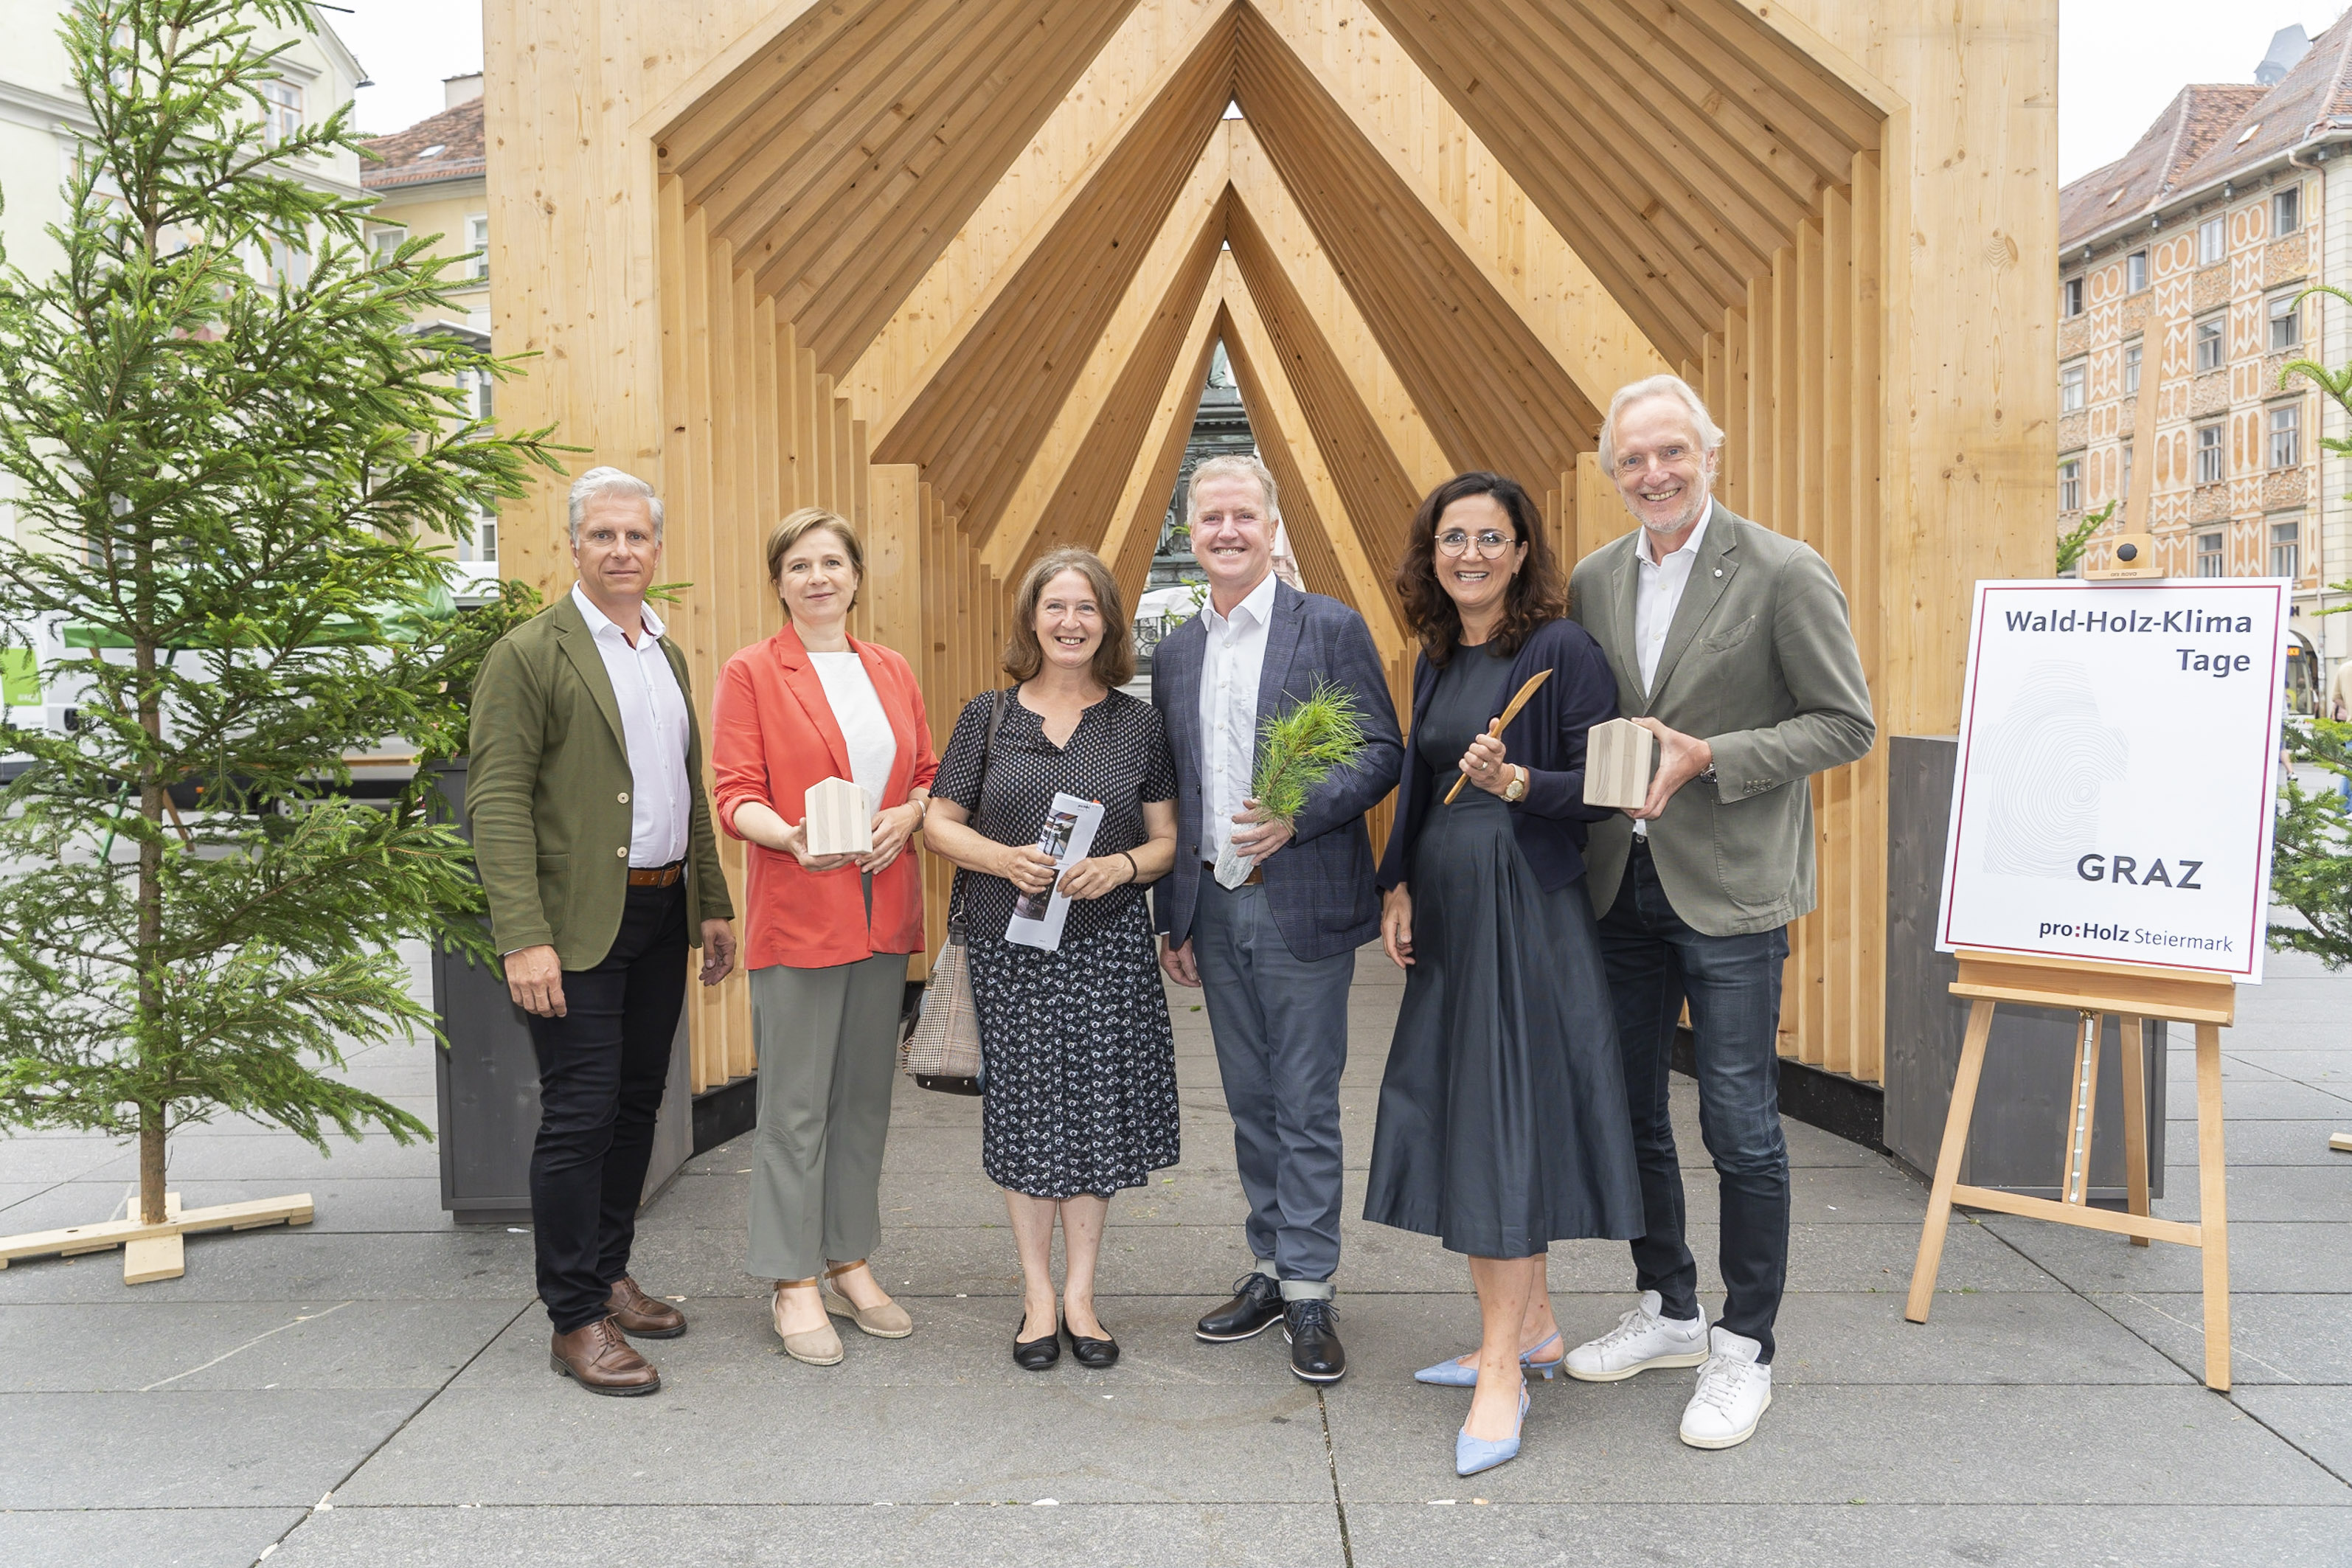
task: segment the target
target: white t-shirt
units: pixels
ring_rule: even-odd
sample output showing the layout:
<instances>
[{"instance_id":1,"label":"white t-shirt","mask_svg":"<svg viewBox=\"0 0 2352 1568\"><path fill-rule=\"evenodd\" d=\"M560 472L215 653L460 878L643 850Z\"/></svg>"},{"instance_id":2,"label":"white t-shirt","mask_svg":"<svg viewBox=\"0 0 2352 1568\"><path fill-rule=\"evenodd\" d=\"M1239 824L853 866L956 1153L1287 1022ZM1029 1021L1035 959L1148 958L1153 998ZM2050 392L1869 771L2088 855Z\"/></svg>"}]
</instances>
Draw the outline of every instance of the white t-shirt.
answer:
<instances>
[{"instance_id":1,"label":"white t-shirt","mask_svg":"<svg viewBox=\"0 0 2352 1568\"><path fill-rule=\"evenodd\" d=\"M845 743L851 766L851 780L866 791L870 811L879 811L896 756L897 742L877 694L860 656L855 651L809 653Z\"/></svg>"}]
</instances>

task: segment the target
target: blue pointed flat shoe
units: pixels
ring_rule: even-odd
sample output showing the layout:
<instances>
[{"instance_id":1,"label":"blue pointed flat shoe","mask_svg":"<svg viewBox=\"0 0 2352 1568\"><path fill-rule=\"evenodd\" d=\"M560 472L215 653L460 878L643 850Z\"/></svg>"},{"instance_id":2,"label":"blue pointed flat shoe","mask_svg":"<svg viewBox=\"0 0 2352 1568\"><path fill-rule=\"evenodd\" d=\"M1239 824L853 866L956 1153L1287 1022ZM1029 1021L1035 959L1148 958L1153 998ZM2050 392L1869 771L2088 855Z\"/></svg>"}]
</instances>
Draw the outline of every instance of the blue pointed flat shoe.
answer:
<instances>
[{"instance_id":1,"label":"blue pointed flat shoe","mask_svg":"<svg viewBox=\"0 0 2352 1568\"><path fill-rule=\"evenodd\" d=\"M1475 1387L1477 1373L1475 1361L1466 1366L1456 1357L1423 1369L1414 1374L1415 1381L1427 1384L1455 1387ZM1537 1353L1559 1342L1561 1334L1557 1331L1549 1338L1520 1354L1521 1367L1549 1381L1557 1377L1564 1366L1565 1352L1545 1361L1535 1360Z\"/></svg>"},{"instance_id":2,"label":"blue pointed flat shoe","mask_svg":"<svg viewBox=\"0 0 2352 1568\"><path fill-rule=\"evenodd\" d=\"M1458 1476L1466 1477L1492 1468L1517 1458L1520 1450L1521 1433L1529 1402L1528 1392L1522 1386L1517 1418L1512 1434L1506 1439L1487 1440L1473 1437L1465 1428L1456 1433L1456 1468Z\"/></svg>"}]
</instances>

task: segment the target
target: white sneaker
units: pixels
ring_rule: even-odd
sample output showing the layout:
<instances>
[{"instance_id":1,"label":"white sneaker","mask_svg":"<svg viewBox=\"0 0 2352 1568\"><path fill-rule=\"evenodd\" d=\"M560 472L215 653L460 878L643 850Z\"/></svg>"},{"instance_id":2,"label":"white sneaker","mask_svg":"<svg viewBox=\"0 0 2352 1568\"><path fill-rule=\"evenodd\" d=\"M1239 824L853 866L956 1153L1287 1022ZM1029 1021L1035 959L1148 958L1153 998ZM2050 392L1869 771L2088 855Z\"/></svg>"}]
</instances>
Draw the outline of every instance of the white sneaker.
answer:
<instances>
[{"instance_id":1,"label":"white sneaker","mask_svg":"<svg viewBox=\"0 0 2352 1568\"><path fill-rule=\"evenodd\" d=\"M1566 1368L1570 1377L1588 1382L1618 1382L1652 1368L1696 1367L1707 1361L1707 1328L1702 1306L1698 1316L1690 1320L1671 1320L1661 1317L1662 1297L1655 1290L1644 1290L1637 1306L1621 1316L1617 1328L1567 1352Z\"/></svg>"},{"instance_id":2,"label":"white sneaker","mask_svg":"<svg viewBox=\"0 0 2352 1568\"><path fill-rule=\"evenodd\" d=\"M1685 1444L1703 1449L1720 1449L1738 1446L1753 1435L1761 1415L1771 1404L1771 1366L1756 1362L1762 1347L1758 1341L1733 1333L1718 1326L1711 1331L1712 1352L1699 1373L1696 1390L1683 1415L1679 1436Z\"/></svg>"}]
</instances>

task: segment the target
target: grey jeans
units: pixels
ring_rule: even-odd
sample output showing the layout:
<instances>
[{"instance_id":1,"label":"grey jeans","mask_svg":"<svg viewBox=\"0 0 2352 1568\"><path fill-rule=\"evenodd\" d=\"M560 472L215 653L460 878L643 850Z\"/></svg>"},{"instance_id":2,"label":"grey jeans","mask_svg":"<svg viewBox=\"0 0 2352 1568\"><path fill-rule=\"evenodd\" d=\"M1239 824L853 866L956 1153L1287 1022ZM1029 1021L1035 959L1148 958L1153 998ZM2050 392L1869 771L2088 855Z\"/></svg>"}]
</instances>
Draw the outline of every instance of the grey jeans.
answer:
<instances>
[{"instance_id":1,"label":"grey jeans","mask_svg":"<svg viewBox=\"0 0 2352 1568\"><path fill-rule=\"evenodd\" d=\"M1309 963L1294 958L1276 928L1261 885L1225 889L1203 870L1193 929L1194 955L1202 985L1227 1106L1234 1119L1236 1164L1250 1209L1244 1231L1253 1255L1284 1283L1284 1297L1328 1296L1341 1249L1342 1158L1339 1087L1348 1047L1348 1002L1357 956L1353 951Z\"/></svg>"},{"instance_id":2,"label":"grey jeans","mask_svg":"<svg viewBox=\"0 0 2352 1568\"><path fill-rule=\"evenodd\" d=\"M897 1027L905 992L906 954L878 954L848 964L806 969L778 965L753 969L750 980L758 1060L758 1112L750 1205L748 1273L769 1279L798 1279L818 1275L827 1262L866 1258L880 1242L878 1187L897 1064Z\"/></svg>"}]
</instances>

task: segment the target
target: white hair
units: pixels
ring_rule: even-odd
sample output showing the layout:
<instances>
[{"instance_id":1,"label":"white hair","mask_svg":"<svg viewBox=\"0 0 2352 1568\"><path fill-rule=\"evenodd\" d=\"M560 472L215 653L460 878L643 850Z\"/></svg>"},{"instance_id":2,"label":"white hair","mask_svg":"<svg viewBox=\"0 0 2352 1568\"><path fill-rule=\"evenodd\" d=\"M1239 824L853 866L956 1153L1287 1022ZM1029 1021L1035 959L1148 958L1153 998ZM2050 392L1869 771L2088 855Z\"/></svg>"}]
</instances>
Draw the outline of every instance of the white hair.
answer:
<instances>
[{"instance_id":1,"label":"white hair","mask_svg":"<svg viewBox=\"0 0 2352 1568\"><path fill-rule=\"evenodd\" d=\"M1614 473L1615 429L1622 412L1633 402L1667 396L1681 402L1690 415L1702 452L1714 453L1725 444L1725 433L1716 425L1696 391L1680 376L1663 373L1628 384L1616 391L1599 435L1598 459L1604 473Z\"/></svg>"},{"instance_id":2,"label":"white hair","mask_svg":"<svg viewBox=\"0 0 2352 1568\"><path fill-rule=\"evenodd\" d=\"M1198 489L1205 480L1221 477L1249 478L1257 483L1264 497L1269 521L1278 521L1280 517L1276 483L1270 470L1255 453L1219 455L1206 459L1195 468L1189 481L1187 492L1187 515L1194 510Z\"/></svg>"},{"instance_id":3,"label":"white hair","mask_svg":"<svg viewBox=\"0 0 2352 1568\"><path fill-rule=\"evenodd\" d=\"M601 496L626 496L642 500L647 508L656 541L663 535L664 506L650 484L614 467L602 466L586 470L570 487L568 500L568 521L570 541L576 548L583 512L592 501Z\"/></svg>"}]
</instances>

